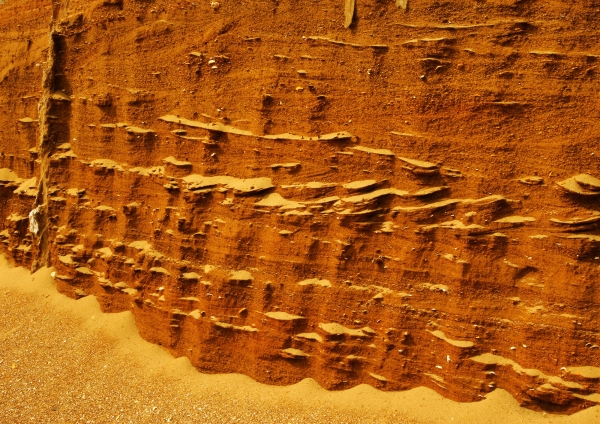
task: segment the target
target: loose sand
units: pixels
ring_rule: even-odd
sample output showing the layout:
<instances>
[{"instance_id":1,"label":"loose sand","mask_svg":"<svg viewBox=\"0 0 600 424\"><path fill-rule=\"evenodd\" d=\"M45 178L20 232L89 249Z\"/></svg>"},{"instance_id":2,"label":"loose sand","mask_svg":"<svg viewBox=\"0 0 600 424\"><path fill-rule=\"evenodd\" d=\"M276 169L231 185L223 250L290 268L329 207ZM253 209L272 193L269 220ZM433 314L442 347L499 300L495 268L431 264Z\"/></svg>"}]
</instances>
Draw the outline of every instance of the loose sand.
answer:
<instances>
[{"instance_id":1,"label":"loose sand","mask_svg":"<svg viewBox=\"0 0 600 424\"><path fill-rule=\"evenodd\" d=\"M43 269L32 276L25 269L12 267L0 256L0 412L0 423L44 423L83 422L89 423L130 422L216 423L227 422L262 423L357 423L361 422L428 423L600 423L600 407L593 407L568 417L543 414L521 408L506 391L496 390L478 403L458 403L445 399L430 389L418 388L404 392L382 392L364 384L346 391L328 393L309 378L294 386L280 387L259 384L242 375L206 375L198 373L185 358L175 359L160 347L149 343L139 337L131 313L103 314L94 296L74 301L56 291L50 269Z\"/></svg>"}]
</instances>

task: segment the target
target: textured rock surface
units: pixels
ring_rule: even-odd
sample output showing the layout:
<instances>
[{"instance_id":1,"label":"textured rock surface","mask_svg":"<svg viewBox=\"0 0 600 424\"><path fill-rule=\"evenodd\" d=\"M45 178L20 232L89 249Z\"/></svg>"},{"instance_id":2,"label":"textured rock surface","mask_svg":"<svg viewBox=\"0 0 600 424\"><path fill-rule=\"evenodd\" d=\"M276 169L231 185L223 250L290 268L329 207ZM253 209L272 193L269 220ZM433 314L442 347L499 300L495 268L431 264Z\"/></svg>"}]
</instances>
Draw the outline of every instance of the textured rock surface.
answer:
<instances>
[{"instance_id":1,"label":"textured rock surface","mask_svg":"<svg viewBox=\"0 0 600 424\"><path fill-rule=\"evenodd\" d=\"M16 263L34 267L53 264L59 289L70 296L96 295L105 311L132 310L142 336L188 358L203 372L242 372L261 382L286 385L311 376L328 389L344 389L364 382L388 391L425 385L454 400L471 401L500 386L531 408L568 412L594 404L599 388L598 376L571 372L572 367L600 367L598 323L600 247L598 128L596 24L600 18L594 1L574 4L501 0L445 4L428 0L408 2L233 2L59 1L10 0L0 7L0 241L4 252ZM40 228L35 239L29 231L29 213Z\"/></svg>"}]
</instances>

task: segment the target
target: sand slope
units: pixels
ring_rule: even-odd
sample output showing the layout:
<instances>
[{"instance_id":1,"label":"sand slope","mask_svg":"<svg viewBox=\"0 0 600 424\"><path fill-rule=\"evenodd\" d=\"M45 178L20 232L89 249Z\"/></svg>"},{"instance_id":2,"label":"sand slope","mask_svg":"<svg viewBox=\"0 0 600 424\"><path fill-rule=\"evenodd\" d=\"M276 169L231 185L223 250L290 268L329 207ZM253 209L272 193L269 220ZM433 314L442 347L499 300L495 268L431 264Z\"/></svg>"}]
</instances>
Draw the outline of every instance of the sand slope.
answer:
<instances>
[{"instance_id":1,"label":"sand slope","mask_svg":"<svg viewBox=\"0 0 600 424\"><path fill-rule=\"evenodd\" d=\"M346 391L328 392L309 379L292 386L270 386L258 383L242 375L206 375L198 373L186 358L175 359L160 347L149 343L139 337L131 313L103 314L94 296L73 300L57 292L49 269L42 269L32 277L25 269L11 267L0 256L0 422L171 422L180 423L203 422L209 423L230 422L261 423L305 422L350 423L368 422L421 423L591 423L600 421L600 407L593 407L568 417L548 415L521 408L507 392L499 390L490 393L485 400L475 403L458 403L445 399L433 391L422 387L403 392L382 392L364 384Z\"/></svg>"}]
</instances>

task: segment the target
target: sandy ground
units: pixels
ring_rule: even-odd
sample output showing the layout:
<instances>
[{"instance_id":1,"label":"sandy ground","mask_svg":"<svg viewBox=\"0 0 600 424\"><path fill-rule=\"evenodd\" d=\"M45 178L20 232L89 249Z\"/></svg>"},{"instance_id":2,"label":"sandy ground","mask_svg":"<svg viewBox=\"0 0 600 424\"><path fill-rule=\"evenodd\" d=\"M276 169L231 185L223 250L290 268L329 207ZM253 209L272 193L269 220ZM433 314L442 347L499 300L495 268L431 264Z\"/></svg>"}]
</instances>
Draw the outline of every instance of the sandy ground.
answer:
<instances>
[{"instance_id":1,"label":"sandy ground","mask_svg":"<svg viewBox=\"0 0 600 424\"><path fill-rule=\"evenodd\" d=\"M99 423L127 422L136 423L166 422L181 423L201 422L210 423L233 422L256 423L356 423L364 422L425 423L600 423L600 407L591 408L568 417L544 414L521 408L506 391L496 390L479 403L457 403L443 398L432 390L421 388L399 393L384 393L364 384L344 392L327 392L310 379L289 387L266 386L241 375L206 375L198 373L185 358L174 358L160 347L139 338L131 313L102 314L95 298L87 297L76 301L59 294L55 289L49 269L43 269L32 277L26 269L10 267L0 256L0 407L0 422L9 423L35 422L61 423L66 422Z\"/></svg>"}]
</instances>

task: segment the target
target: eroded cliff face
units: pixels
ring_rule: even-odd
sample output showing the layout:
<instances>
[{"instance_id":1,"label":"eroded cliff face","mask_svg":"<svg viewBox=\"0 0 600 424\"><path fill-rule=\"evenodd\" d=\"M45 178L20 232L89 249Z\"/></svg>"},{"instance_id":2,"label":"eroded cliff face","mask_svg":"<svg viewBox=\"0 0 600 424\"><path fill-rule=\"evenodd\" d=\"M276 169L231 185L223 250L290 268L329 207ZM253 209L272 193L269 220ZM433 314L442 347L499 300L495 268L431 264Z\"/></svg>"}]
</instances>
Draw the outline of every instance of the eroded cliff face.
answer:
<instances>
[{"instance_id":1,"label":"eroded cliff face","mask_svg":"<svg viewBox=\"0 0 600 424\"><path fill-rule=\"evenodd\" d=\"M497 387L506 388L525 406L567 413L600 401L600 361L598 328L600 245L597 72L599 3L495 0L485 2L387 1L251 2L84 1L10 0L0 7L0 238L3 252L21 266L55 266L58 289L70 296L96 295L106 311L132 310L142 336L186 357L202 372L240 372L270 384L291 384L309 376L331 390L367 383L386 391L425 385L454 400L473 401ZM36 207L37 237L30 234L28 214Z\"/></svg>"}]
</instances>

